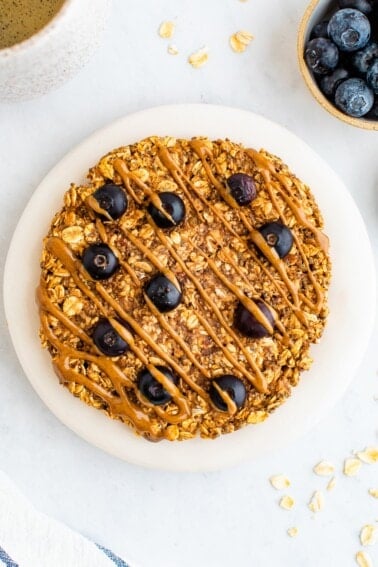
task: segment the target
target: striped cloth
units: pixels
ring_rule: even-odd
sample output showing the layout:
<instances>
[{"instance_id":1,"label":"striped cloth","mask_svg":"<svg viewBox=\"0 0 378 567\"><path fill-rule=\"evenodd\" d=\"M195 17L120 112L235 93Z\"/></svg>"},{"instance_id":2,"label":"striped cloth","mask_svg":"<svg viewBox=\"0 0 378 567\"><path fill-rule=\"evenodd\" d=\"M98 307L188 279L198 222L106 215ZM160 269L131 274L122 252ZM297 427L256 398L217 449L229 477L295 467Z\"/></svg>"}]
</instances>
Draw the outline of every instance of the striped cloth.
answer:
<instances>
[{"instance_id":1,"label":"striped cloth","mask_svg":"<svg viewBox=\"0 0 378 567\"><path fill-rule=\"evenodd\" d=\"M16 486L5 474L0 471L0 567L116 567L130 567L121 559L109 550L85 538L59 522L37 511L26 498L22 496Z\"/></svg>"}]
</instances>

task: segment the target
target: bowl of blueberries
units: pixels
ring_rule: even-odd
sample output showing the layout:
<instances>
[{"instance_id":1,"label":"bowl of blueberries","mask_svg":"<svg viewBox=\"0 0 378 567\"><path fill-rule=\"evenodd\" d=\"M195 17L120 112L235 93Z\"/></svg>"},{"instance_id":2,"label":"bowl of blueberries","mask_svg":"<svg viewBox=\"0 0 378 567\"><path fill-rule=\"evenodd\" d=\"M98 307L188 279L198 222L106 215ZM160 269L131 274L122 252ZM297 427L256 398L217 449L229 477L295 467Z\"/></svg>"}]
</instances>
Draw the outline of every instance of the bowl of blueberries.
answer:
<instances>
[{"instance_id":1,"label":"bowl of blueberries","mask_svg":"<svg viewBox=\"0 0 378 567\"><path fill-rule=\"evenodd\" d=\"M318 102L333 115L350 124L364 129L378 130L378 0L312 0L308 7L301 23L298 39L298 49L300 68L307 85Z\"/></svg>"}]
</instances>

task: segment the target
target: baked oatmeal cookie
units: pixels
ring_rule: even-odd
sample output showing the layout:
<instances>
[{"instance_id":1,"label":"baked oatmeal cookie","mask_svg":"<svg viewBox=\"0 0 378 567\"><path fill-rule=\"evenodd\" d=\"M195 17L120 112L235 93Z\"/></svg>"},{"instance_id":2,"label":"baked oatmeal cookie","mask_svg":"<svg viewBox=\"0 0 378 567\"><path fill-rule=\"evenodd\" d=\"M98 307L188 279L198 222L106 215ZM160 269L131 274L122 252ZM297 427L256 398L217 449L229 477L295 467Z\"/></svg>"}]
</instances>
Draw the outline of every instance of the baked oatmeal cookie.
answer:
<instances>
[{"instance_id":1,"label":"baked oatmeal cookie","mask_svg":"<svg viewBox=\"0 0 378 567\"><path fill-rule=\"evenodd\" d=\"M310 345L320 339L328 316L326 299L331 267L321 214L310 190L278 158L262 150L247 149L228 140L151 138L111 151L89 171L87 185L71 185L64 197L64 205L54 218L43 245L40 285L37 292L41 321L40 339L51 355L53 366L62 384L83 401L132 427L137 433L150 440L184 440L194 437L212 438L262 421L289 396L293 387L297 385L302 371L311 367Z\"/></svg>"}]
</instances>

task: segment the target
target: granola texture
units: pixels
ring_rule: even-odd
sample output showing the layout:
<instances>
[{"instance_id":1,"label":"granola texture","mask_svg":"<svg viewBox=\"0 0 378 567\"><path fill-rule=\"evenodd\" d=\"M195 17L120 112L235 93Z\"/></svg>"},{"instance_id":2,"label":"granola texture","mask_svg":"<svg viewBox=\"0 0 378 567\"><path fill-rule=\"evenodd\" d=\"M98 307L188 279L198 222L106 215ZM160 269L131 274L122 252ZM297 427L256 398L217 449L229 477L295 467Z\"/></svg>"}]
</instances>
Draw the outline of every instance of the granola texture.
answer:
<instances>
[{"instance_id":1,"label":"granola texture","mask_svg":"<svg viewBox=\"0 0 378 567\"><path fill-rule=\"evenodd\" d=\"M76 397L126 424L149 440L184 440L199 436L210 439L262 421L288 398L300 379L301 372L311 367L310 344L318 342L324 329L328 312L326 298L331 269L329 256L316 238L311 226L320 231L323 226L322 216L309 188L298 179L280 159L262 150L255 152L269 167L269 176L266 168L240 145L227 140L200 139L208 157L202 159L189 140L151 137L137 143L111 151L89 171L87 185L72 185L65 194L63 207L54 217L43 247L41 262L41 284L54 310L40 307L42 325L40 335L43 347L48 349L61 383ZM111 317L119 318L120 312L98 295L98 284L81 272L79 276L98 299L97 303L80 287L70 271L46 244L52 236L60 239L79 260L88 246L105 240L122 262L119 270L100 285L121 309L135 320L161 350L163 357L136 333L132 333L135 344L151 365L170 366L168 362L173 359L185 374L207 393L212 379L224 374L232 374L243 380L247 393L244 405L235 412L219 411L207 397L199 394L180 376L178 387L189 409L182 418L177 419L178 408L174 399L161 409L151 405L138 394L136 384L138 373L144 365L133 350L112 360L125 380L117 383L104 371L103 356L73 330L78 327L90 338L94 327L105 312ZM257 189L257 198L242 210L250 225L257 228L270 221L283 220L295 236L294 246L283 262L288 277L299 298L299 307L293 308L295 302L280 273L256 248L237 208L232 208L220 195L209 176L207 162L218 182L224 184L231 174L242 172L253 176ZM237 334L239 341L235 341L200 294L188 272L194 275L231 328L238 299L209 265L210 258L220 273L248 297L261 299L275 310L280 325L271 336L256 340ZM144 284L157 272L156 265L134 242L142 243L162 265L172 270L184 291L181 305L162 316L208 373L205 377L147 305L143 295ZM159 237L146 212L147 197L143 185L156 192L169 191L177 193L185 202L186 218L181 226L165 231L165 244ZM128 209L120 219L112 222L99 218L85 200L109 180L125 188L128 199ZM144 430L112 403L124 395L134 409L149 420L149 431ZM246 367L253 375L246 352L264 377L266 388L260 392L241 370ZM191 199L190 203L181 185L161 159L161 147L167 151L188 189ZM129 174L127 184L114 165L122 160ZM66 373L60 372L58 363L64 349L69 349L65 361ZM299 216L290 204L294 199L304 216ZM73 323L74 327L64 323L60 313ZM217 343L209 332L209 325L218 339ZM171 250L175 251L182 262L172 255Z\"/></svg>"}]
</instances>

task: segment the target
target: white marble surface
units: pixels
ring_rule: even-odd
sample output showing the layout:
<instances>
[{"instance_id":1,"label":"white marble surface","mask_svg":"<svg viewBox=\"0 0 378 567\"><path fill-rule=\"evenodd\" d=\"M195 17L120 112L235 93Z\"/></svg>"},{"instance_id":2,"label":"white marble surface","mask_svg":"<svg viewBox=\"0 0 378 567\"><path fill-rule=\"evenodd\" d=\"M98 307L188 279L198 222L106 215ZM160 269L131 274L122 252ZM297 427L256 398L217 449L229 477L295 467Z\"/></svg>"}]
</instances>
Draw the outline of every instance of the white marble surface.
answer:
<instances>
[{"instance_id":1,"label":"white marble surface","mask_svg":"<svg viewBox=\"0 0 378 567\"><path fill-rule=\"evenodd\" d=\"M362 525L378 519L378 501L367 495L367 489L378 484L378 465L364 466L357 478L345 478L341 473L342 460L353 450L378 443L377 362L377 331L353 385L328 418L302 440L269 458L217 473L195 475L159 473L139 469L119 461L86 444L58 422L41 403L24 376L13 351L2 316L1 325L1 364L0 467L10 475L36 506L127 558L134 558L138 567L283 567L354 566L354 553L359 549L358 532ZM378 196L377 133L356 130L327 115L312 99L299 75L296 59L296 30L306 2L295 0L251 0L244 3L234 0L114 0L111 22L103 48L81 74L63 88L40 99L16 105L0 105L0 177L1 181L0 244L2 263L16 222L33 190L48 170L73 146L97 128L121 115L157 104L179 102L203 102L225 104L252 110L284 124L305 140L336 169L352 193L366 221L376 254L378 250L377 207ZM310 469L323 457L337 464L338 487L327 495L325 509L314 518L306 506L313 490L325 487L326 480L315 476ZM290 492L296 499L295 509L288 513L278 507L279 494L268 485L268 476L283 471L293 480ZM232 54L226 41L230 34L245 27L257 36L245 55ZM177 22L175 42L181 53L175 57L166 54L167 41L160 40L156 33L159 23L168 17ZM195 71L186 62L187 54L205 44L210 47L210 60L205 68ZM285 533L289 526L299 526L300 534L292 540ZM368 550L378 566L378 546ZM19 264L33 261L26 250ZM353 342L353 321L349 338Z\"/></svg>"}]
</instances>

